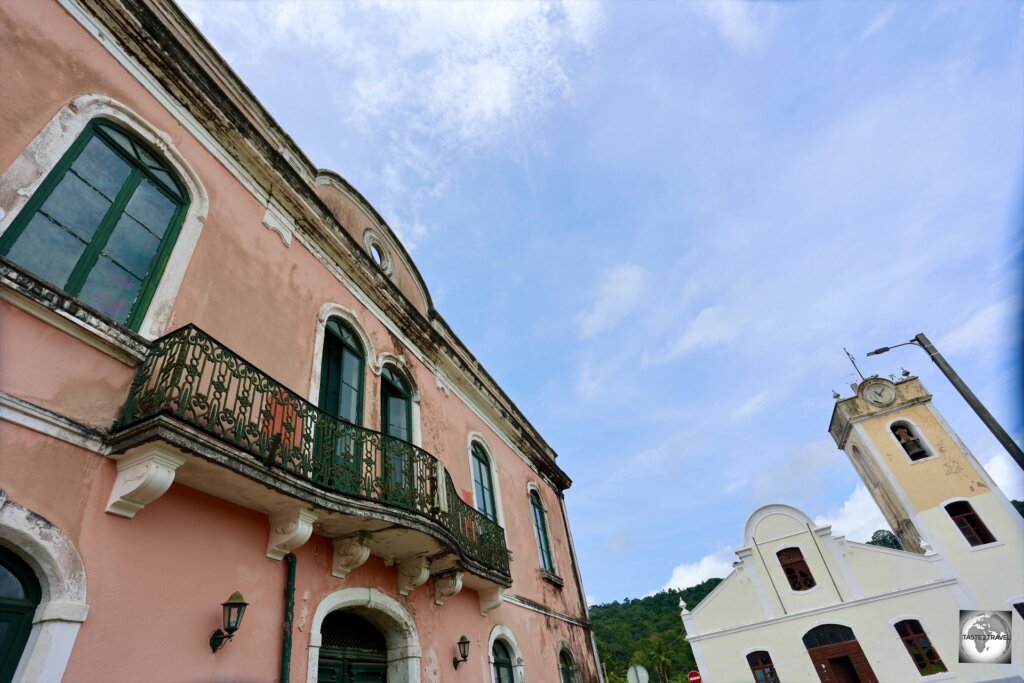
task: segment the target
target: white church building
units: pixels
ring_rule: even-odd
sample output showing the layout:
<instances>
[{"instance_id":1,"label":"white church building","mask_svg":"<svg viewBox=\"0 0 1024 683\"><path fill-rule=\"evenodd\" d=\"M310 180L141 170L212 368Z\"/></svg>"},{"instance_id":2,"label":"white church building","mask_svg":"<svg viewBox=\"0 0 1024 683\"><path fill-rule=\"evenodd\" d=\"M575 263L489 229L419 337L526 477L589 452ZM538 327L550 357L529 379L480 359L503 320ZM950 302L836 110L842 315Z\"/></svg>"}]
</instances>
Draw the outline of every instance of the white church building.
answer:
<instances>
[{"instance_id":1,"label":"white church building","mask_svg":"<svg viewBox=\"0 0 1024 683\"><path fill-rule=\"evenodd\" d=\"M1024 520L932 404L931 397L916 377L896 382L872 377L857 387L857 395L836 401L829 432L851 461L906 551L848 541L789 505L768 505L752 513L732 573L691 612L682 604L682 619L705 683L848 683L960 681L1024 682ZM991 612L986 629L973 629L965 640L961 634L961 612ZM961 663L961 647L976 661Z\"/></svg>"}]
</instances>

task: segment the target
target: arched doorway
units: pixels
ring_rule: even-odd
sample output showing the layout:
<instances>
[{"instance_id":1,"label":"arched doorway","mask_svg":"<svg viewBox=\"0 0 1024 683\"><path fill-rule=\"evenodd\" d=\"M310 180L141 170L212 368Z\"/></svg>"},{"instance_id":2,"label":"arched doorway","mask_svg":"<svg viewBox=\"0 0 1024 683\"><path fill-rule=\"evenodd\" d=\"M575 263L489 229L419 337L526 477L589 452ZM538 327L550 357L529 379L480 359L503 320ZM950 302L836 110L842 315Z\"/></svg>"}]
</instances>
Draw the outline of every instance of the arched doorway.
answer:
<instances>
[{"instance_id":1,"label":"arched doorway","mask_svg":"<svg viewBox=\"0 0 1024 683\"><path fill-rule=\"evenodd\" d=\"M9 683L12 679L30 634L33 618L41 598L41 590L39 582L31 568L20 557L0 545L0 683Z\"/></svg>"},{"instance_id":2,"label":"arched doorway","mask_svg":"<svg viewBox=\"0 0 1024 683\"><path fill-rule=\"evenodd\" d=\"M305 683L319 683L321 650L325 644L327 630L323 628L329 617L336 612L354 614L372 625L376 632L382 635L386 644L386 678L368 679L373 683L420 683L420 660L421 654L415 622L401 604L377 589L351 587L338 590L324 597L316 609L310 626L308 667Z\"/></svg>"},{"instance_id":3,"label":"arched doorway","mask_svg":"<svg viewBox=\"0 0 1024 683\"><path fill-rule=\"evenodd\" d=\"M387 648L385 636L369 621L351 612L337 611L326 615L321 628L321 643L318 666L318 683L387 683Z\"/></svg>"},{"instance_id":4,"label":"arched doorway","mask_svg":"<svg viewBox=\"0 0 1024 683\"><path fill-rule=\"evenodd\" d=\"M825 624L810 630L802 637L817 674L822 683L879 683L851 628L835 624Z\"/></svg>"}]
</instances>

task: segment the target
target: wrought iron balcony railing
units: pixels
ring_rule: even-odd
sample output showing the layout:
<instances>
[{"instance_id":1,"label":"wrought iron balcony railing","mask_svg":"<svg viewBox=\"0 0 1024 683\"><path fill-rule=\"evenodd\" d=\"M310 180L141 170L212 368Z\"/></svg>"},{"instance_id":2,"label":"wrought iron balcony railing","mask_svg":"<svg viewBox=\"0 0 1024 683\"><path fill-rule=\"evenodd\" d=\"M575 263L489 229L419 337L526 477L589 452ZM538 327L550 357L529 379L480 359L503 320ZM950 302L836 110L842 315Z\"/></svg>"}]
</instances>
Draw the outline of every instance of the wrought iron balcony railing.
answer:
<instances>
[{"instance_id":1,"label":"wrought iron balcony railing","mask_svg":"<svg viewBox=\"0 0 1024 683\"><path fill-rule=\"evenodd\" d=\"M298 476L331 493L377 502L412 512L439 524L453 537L464 555L508 577L509 563L503 528L461 500L447 470L429 453L409 443L331 416L286 388L193 325L187 325L155 341L137 373L115 430L119 430L160 415L172 416L242 450L265 464Z\"/></svg>"}]
</instances>

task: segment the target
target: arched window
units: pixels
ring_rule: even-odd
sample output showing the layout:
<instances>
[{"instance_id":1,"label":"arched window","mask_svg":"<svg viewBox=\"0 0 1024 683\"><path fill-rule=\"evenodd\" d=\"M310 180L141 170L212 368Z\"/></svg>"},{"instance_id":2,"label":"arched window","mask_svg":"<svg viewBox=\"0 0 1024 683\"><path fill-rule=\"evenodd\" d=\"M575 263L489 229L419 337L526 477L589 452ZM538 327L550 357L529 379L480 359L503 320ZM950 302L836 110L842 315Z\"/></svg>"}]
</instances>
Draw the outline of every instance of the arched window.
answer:
<instances>
[{"instance_id":1,"label":"arched window","mask_svg":"<svg viewBox=\"0 0 1024 683\"><path fill-rule=\"evenodd\" d=\"M919 621L910 619L899 622L894 625L897 632L901 638L921 676L944 672L947 670L937 652L931 644Z\"/></svg>"},{"instance_id":2,"label":"arched window","mask_svg":"<svg viewBox=\"0 0 1024 683\"><path fill-rule=\"evenodd\" d=\"M851 628L842 625L832 624L825 624L810 630L803 637L803 641L807 650L828 645L832 645L857 640Z\"/></svg>"},{"instance_id":3,"label":"arched window","mask_svg":"<svg viewBox=\"0 0 1024 683\"><path fill-rule=\"evenodd\" d=\"M338 318L332 317L326 322L321 363L319 409L337 420L321 420L317 427L315 451L318 455L314 472L318 481L334 489L358 495L362 485L362 440L359 434L345 424L361 425L364 365L364 349L355 333Z\"/></svg>"},{"instance_id":4,"label":"arched window","mask_svg":"<svg viewBox=\"0 0 1024 683\"><path fill-rule=\"evenodd\" d=\"M559 655L559 670L561 683L576 683L575 666L572 656L568 650L563 648Z\"/></svg>"},{"instance_id":5,"label":"arched window","mask_svg":"<svg viewBox=\"0 0 1024 683\"><path fill-rule=\"evenodd\" d=\"M170 168L151 149L120 126L101 118L91 122L53 169L5 233L0 238L0 254L115 320L138 330L179 232L189 201L187 191Z\"/></svg>"},{"instance_id":6,"label":"arched window","mask_svg":"<svg viewBox=\"0 0 1024 683\"><path fill-rule=\"evenodd\" d=\"M497 521L495 499L490 460L483 447L478 443L474 441L471 446L474 485L477 510L493 521Z\"/></svg>"},{"instance_id":7,"label":"arched window","mask_svg":"<svg viewBox=\"0 0 1024 683\"><path fill-rule=\"evenodd\" d=\"M493 645L492 654L494 673L494 679L495 683L514 683L514 673L512 656L508 648L504 642L500 640L496 640Z\"/></svg>"},{"instance_id":8,"label":"arched window","mask_svg":"<svg viewBox=\"0 0 1024 683\"><path fill-rule=\"evenodd\" d=\"M759 683L780 683L770 656L767 651L756 651L747 655L746 659L756 682Z\"/></svg>"},{"instance_id":9,"label":"arched window","mask_svg":"<svg viewBox=\"0 0 1024 683\"><path fill-rule=\"evenodd\" d=\"M777 556L783 570L791 588L795 591L803 591L814 587L816 583L805 560L799 548L788 548L778 552Z\"/></svg>"},{"instance_id":10,"label":"arched window","mask_svg":"<svg viewBox=\"0 0 1024 683\"><path fill-rule=\"evenodd\" d=\"M533 518L534 527L537 538L540 561L541 567L546 571L552 574L555 574L555 567L553 562L544 508L540 498L539 494L536 490L530 489L529 495Z\"/></svg>"},{"instance_id":11,"label":"arched window","mask_svg":"<svg viewBox=\"0 0 1024 683\"><path fill-rule=\"evenodd\" d=\"M319 408L328 414L355 425L361 425L362 406L364 354L363 347L355 333L338 318L332 317L326 322L321 366Z\"/></svg>"},{"instance_id":12,"label":"arched window","mask_svg":"<svg viewBox=\"0 0 1024 683\"><path fill-rule=\"evenodd\" d=\"M413 505L416 499L413 451L407 444L411 441L412 405L410 388L402 376L389 365L384 365L381 374L381 432L388 438L382 439L382 465L388 490L386 495L392 502L409 505Z\"/></svg>"},{"instance_id":13,"label":"arched window","mask_svg":"<svg viewBox=\"0 0 1024 683\"><path fill-rule=\"evenodd\" d=\"M381 392L382 422L381 431L386 435L406 441L411 441L411 392L406 381L390 365L385 365L381 373Z\"/></svg>"},{"instance_id":14,"label":"arched window","mask_svg":"<svg viewBox=\"0 0 1024 683\"><path fill-rule=\"evenodd\" d=\"M971 546L976 546L994 542L994 537L967 501L958 501L946 505L945 509L957 527L968 541Z\"/></svg>"},{"instance_id":15,"label":"arched window","mask_svg":"<svg viewBox=\"0 0 1024 683\"><path fill-rule=\"evenodd\" d=\"M892 424L890 428L893 434L909 457L912 461L916 461L929 457L930 453L923 445L919 437L913 427L907 422L900 421Z\"/></svg>"},{"instance_id":16,"label":"arched window","mask_svg":"<svg viewBox=\"0 0 1024 683\"><path fill-rule=\"evenodd\" d=\"M41 598L41 590L39 582L31 568L19 557L9 550L0 545L0 681L11 681L29 637L35 612Z\"/></svg>"}]
</instances>

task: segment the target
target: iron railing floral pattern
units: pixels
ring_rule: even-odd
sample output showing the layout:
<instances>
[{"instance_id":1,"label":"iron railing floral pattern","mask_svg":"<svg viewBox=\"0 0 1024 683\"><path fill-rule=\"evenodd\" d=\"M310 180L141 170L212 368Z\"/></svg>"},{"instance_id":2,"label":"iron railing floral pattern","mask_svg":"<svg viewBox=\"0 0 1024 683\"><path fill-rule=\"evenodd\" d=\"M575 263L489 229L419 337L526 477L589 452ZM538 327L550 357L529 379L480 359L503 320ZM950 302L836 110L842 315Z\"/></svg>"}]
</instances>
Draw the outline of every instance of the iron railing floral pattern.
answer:
<instances>
[{"instance_id":1,"label":"iron railing floral pattern","mask_svg":"<svg viewBox=\"0 0 1024 683\"><path fill-rule=\"evenodd\" d=\"M462 500L447 471L433 455L409 443L334 417L292 392L193 325L187 325L155 341L137 373L116 428L120 430L161 414L175 417L238 448L269 466L279 468L333 493L382 503L421 515L445 528L456 540L463 554L508 577L509 561L503 528Z\"/></svg>"}]
</instances>

